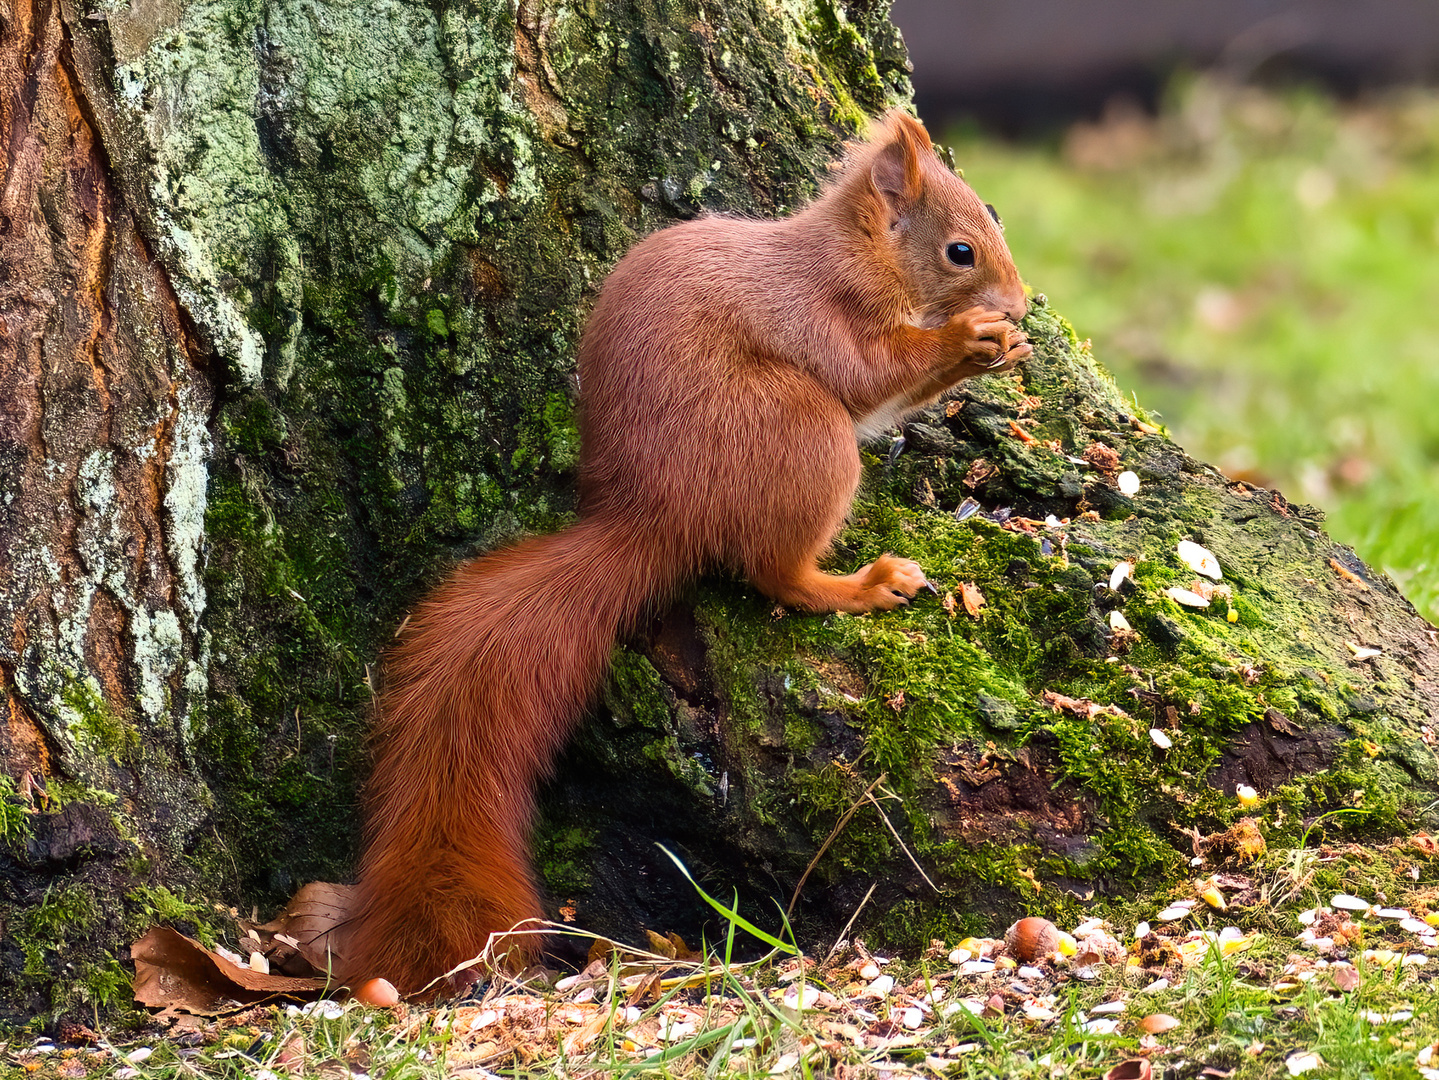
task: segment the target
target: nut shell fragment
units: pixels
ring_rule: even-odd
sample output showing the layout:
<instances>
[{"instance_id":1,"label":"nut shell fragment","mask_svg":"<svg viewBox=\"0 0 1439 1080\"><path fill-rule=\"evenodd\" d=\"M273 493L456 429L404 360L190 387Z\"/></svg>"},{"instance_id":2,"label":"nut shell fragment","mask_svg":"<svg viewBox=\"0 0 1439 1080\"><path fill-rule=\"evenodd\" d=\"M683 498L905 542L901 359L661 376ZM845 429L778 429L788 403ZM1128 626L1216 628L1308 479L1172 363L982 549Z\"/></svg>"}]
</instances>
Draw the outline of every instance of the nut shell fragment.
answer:
<instances>
[{"instance_id":1,"label":"nut shell fragment","mask_svg":"<svg viewBox=\"0 0 1439 1080\"><path fill-rule=\"evenodd\" d=\"M1156 1013L1145 1017L1139 1021L1138 1026L1148 1034L1160 1034L1174 1029L1180 1026L1181 1021L1172 1015L1160 1013Z\"/></svg>"},{"instance_id":2,"label":"nut shell fragment","mask_svg":"<svg viewBox=\"0 0 1439 1080\"><path fill-rule=\"evenodd\" d=\"M1196 608L1208 608L1210 601L1192 590L1176 587L1172 587L1165 590L1163 595L1184 606Z\"/></svg>"},{"instance_id":3,"label":"nut shell fragment","mask_svg":"<svg viewBox=\"0 0 1439 1080\"><path fill-rule=\"evenodd\" d=\"M1188 540L1180 540L1177 546L1177 552L1181 560L1197 573L1217 581L1222 579L1222 572L1217 559L1209 550L1198 544Z\"/></svg>"},{"instance_id":4,"label":"nut shell fragment","mask_svg":"<svg viewBox=\"0 0 1439 1080\"><path fill-rule=\"evenodd\" d=\"M1152 1080L1153 1072L1152 1066L1148 1059L1142 1058L1135 1058L1123 1062L1111 1068L1103 1074L1102 1080Z\"/></svg>"},{"instance_id":5,"label":"nut shell fragment","mask_svg":"<svg viewBox=\"0 0 1439 1080\"><path fill-rule=\"evenodd\" d=\"M1334 908L1341 910L1367 912L1372 906L1369 902L1355 896L1347 894L1337 894L1331 900L1330 905Z\"/></svg>"}]
</instances>

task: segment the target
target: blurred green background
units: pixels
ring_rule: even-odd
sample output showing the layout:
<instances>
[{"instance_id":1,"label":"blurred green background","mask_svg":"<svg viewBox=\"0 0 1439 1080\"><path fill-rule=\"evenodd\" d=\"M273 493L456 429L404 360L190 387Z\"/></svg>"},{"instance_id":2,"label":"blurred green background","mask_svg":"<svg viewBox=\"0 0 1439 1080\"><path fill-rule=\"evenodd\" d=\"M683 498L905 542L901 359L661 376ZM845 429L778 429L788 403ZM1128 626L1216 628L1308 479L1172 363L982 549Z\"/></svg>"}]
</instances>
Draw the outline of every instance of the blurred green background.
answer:
<instances>
[{"instance_id":1,"label":"blurred green background","mask_svg":"<svg viewBox=\"0 0 1439 1080\"><path fill-rule=\"evenodd\" d=\"M1346 103L1314 90L1266 90L1201 75L1172 81L1156 113L1114 99L1098 121L1076 123L1059 135L1016 144L961 127L944 133L970 183L999 210L1020 272L1066 315L1125 389L1154 411L1192 454L1227 471L1327 510L1329 532L1393 577L1429 620L1439 620L1439 93L1407 89Z\"/></svg>"}]
</instances>

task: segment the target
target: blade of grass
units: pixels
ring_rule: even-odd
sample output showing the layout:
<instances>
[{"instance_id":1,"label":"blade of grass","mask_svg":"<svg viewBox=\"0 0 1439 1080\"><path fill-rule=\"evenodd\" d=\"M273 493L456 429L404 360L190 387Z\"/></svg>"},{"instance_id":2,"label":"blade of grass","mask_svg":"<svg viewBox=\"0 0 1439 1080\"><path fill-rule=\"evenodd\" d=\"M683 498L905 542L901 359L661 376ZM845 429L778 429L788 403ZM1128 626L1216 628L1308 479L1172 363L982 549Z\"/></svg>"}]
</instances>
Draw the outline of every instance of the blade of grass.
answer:
<instances>
[{"instance_id":1,"label":"blade of grass","mask_svg":"<svg viewBox=\"0 0 1439 1080\"><path fill-rule=\"evenodd\" d=\"M699 886L683 863L675 855L662 845L657 844L661 851L674 863L681 873L690 883L700 897L733 926L737 926L762 941L783 952L797 954L798 950L776 937L758 928L738 914L735 908L728 907L708 894Z\"/></svg>"}]
</instances>

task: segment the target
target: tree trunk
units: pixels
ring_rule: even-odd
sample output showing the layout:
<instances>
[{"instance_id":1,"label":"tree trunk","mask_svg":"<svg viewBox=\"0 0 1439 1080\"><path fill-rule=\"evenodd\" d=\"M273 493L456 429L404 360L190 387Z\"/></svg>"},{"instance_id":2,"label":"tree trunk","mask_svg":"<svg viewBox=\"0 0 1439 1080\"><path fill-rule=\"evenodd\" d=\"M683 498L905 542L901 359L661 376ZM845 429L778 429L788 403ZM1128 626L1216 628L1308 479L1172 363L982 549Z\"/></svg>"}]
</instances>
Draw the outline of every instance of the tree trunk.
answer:
<instances>
[{"instance_id":1,"label":"tree trunk","mask_svg":"<svg viewBox=\"0 0 1439 1080\"><path fill-rule=\"evenodd\" d=\"M349 875L374 663L406 607L458 557L517 533L567 521L576 451L570 380L576 334L592 290L634 237L705 208L779 214L803 201L863 117L908 99L904 54L883 0L808 0L801 4L662 2L388 4L283 0L14 0L0 30L4 172L0 211L5 649L4 935L0 965L6 999L22 1009L125 998L121 945L153 920L212 921L212 900L274 905L305 881ZM1037 304L1025 399L1012 379L989 380L906 430L906 451L874 466L837 566L891 549L921 558L945 593L976 582L987 601L977 618L932 599L878 618L780 616L744 585L710 581L618 653L610 694L546 791L539 864L555 900L596 930L695 929L703 912L653 842L667 842L716 890L787 897L839 818L882 771L886 778L820 859L804 890L802 932L813 939L843 923L874 880L873 931L912 941L956 924L993 926L993 905L1057 908L1182 871L1190 853L1181 828L1216 829L1231 820L1237 780L1264 791L1270 827L1291 828L1310 809L1363 801L1372 824L1393 828L1437 775L1423 726L1435 712L1433 635L1389 585L1316 533L1310 512L1224 480L1123 417L1124 402L1054 314ZM1235 598L1196 613L1159 595L1191 580L1171 551L1185 535L1215 550ZM1143 482L1134 499L1116 493L1109 470L1073 463L1093 441L1109 444ZM1075 522L1041 536L951 512L968 495L992 511ZM1125 713L1051 710L1044 691L1119 705ZM1122 604L1137 637L1113 638L1104 610ZM1111 566L1136 556L1135 584L1107 591ZM1344 642L1385 648L1360 662Z\"/></svg>"}]
</instances>

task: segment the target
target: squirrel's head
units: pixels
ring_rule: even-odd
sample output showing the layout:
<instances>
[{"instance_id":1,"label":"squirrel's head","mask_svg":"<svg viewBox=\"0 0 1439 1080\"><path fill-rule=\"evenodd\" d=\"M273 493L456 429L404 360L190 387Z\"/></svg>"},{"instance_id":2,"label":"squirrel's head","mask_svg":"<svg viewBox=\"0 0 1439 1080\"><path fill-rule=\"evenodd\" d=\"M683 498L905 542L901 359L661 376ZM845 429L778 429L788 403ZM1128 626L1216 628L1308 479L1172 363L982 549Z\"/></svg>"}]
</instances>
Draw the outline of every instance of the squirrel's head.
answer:
<instances>
[{"instance_id":1,"label":"squirrel's head","mask_svg":"<svg viewBox=\"0 0 1439 1080\"><path fill-rule=\"evenodd\" d=\"M864 188L866 230L890 254L915 315L925 325L940 325L957 312L976 306L1005 312L1017 323L1027 311L1027 297L1004 238L997 214L937 157L925 127L907 114L894 110L875 126L856 165L867 174L853 179Z\"/></svg>"}]
</instances>

